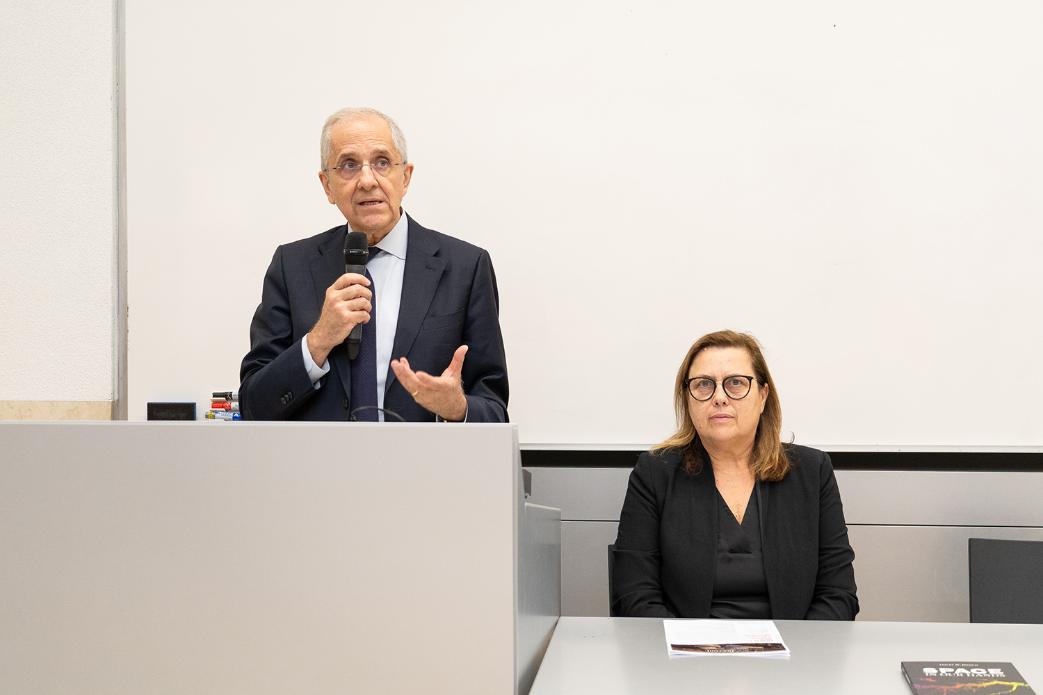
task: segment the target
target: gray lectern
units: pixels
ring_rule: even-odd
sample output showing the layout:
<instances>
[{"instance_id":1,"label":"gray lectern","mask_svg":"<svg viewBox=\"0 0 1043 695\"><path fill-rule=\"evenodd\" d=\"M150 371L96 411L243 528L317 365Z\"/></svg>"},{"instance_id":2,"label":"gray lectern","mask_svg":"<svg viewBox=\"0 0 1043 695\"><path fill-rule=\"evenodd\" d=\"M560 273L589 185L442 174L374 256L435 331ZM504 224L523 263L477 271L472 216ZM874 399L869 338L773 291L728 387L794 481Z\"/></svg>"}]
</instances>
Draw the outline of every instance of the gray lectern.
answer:
<instances>
[{"instance_id":1,"label":"gray lectern","mask_svg":"<svg viewBox=\"0 0 1043 695\"><path fill-rule=\"evenodd\" d=\"M559 512L523 503L516 431L511 425L255 423L0 423L0 679L4 693L146 693L482 693L527 692L559 612Z\"/></svg>"}]
</instances>

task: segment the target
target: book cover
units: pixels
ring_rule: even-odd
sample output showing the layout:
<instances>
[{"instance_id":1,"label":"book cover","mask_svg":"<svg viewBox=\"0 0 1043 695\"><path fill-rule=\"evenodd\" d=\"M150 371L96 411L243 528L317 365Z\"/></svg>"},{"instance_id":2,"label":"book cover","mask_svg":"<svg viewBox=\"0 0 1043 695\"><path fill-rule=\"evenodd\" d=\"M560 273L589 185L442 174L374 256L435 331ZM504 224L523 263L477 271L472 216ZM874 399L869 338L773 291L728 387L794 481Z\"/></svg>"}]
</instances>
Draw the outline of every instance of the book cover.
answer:
<instances>
[{"instance_id":1,"label":"book cover","mask_svg":"<svg viewBox=\"0 0 1043 695\"><path fill-rule=\"evenodd\" d=\"M1008 662L902 662L903 673L912 690L915 695L997 695L1001 694L1036 695L1012 664Z\"/></svg>"}]
</instances>

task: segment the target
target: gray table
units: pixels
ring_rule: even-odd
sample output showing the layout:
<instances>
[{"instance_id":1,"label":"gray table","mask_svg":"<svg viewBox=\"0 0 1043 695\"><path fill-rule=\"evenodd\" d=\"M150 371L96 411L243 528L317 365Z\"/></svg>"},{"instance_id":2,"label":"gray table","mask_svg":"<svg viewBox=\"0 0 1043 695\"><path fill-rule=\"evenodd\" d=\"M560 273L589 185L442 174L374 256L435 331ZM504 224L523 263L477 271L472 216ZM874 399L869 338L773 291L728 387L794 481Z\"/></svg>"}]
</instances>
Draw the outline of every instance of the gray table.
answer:
<instances>
[{"instance_id":1,"label":"gray table","mask_svg":"<svg viewBox=\"0 0 1043 695\"><path fill-rule=\"evenodd\" d=\"M1043 694L1043 625L1005 625L945 623L775 621L792 655L788 660L722 656L669 659L667 655L662 624L660 619L561 617L530 695L590 695L691 693L793 693L857 693L910 695L901 671L900 661L1011 661L1037 693Z\"/></svg>"}]
</instances>

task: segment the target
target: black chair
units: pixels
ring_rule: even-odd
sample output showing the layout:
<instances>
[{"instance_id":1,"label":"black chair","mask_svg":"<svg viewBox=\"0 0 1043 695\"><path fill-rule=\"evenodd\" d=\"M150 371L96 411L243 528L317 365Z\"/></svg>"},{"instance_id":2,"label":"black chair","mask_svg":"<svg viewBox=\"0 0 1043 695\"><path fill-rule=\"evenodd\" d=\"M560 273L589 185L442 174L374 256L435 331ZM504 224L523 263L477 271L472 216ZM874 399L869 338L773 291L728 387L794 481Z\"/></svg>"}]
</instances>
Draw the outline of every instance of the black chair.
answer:
<instances>
[{"instance_id":1,"label":"black chair","mask_svg":"<svg viewBox=\"0 0 1043 695\"><path fill-rule=\"evenodd\" d=\"M609 603L609 613L610 617L617 617L612 607L613 585L613 577L614 555L615 545L610 543L607 547L608 573Z\"/></svg>"},{"instance_id":2,"label":"black chair","mask_svg":"<svg viewBox=\"0 0 1043 695\"><path fill-rule=\"evenodd\" d=\"M1043 624L1043 541L1030 541L969 538L968 543L969 572L970 623L1032 623Z\"/></svg>"}]
</instances>

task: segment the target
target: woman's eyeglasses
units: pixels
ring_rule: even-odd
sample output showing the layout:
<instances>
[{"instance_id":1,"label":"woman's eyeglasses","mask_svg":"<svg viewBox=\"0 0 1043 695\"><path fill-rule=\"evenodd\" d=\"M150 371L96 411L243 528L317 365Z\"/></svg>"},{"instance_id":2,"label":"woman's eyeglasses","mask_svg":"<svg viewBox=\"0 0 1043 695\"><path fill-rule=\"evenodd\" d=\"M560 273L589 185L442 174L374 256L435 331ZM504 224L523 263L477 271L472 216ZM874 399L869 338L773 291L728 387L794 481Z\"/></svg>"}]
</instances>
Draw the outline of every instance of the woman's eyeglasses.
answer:
<instances>
[{"instance_id":1,"label":"woman's eyeglasses","mask_svg":"<svg viewBox=\"0 0 1043 695\"><path fill-rule=\"evenodd\" d=\"M693 398L698 401L708 401L717 390L718 382L710 377L689 377L683 383ZM740 400L746 397L751 390L754 377L743 375L731 375L723 378L721 384L726 395L735 400Z\"/></svg>"}]
</instances>

